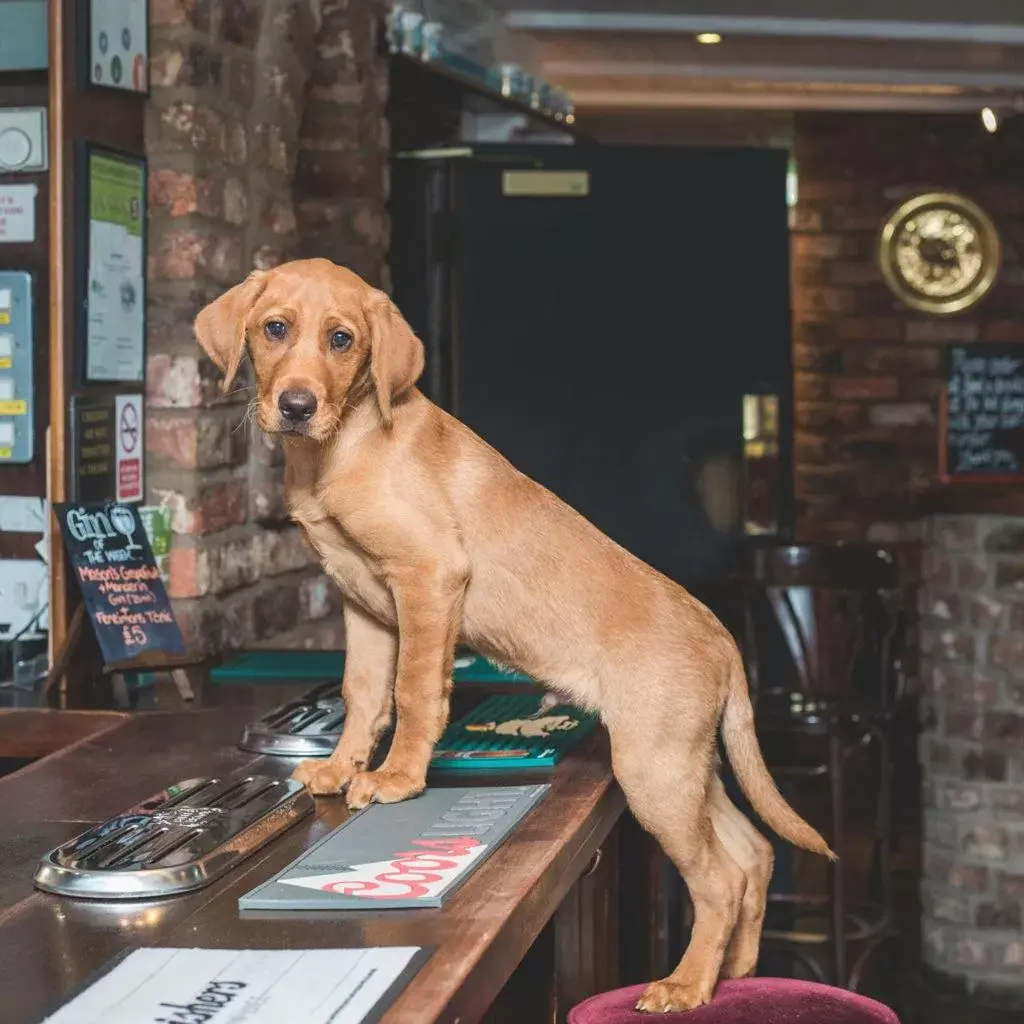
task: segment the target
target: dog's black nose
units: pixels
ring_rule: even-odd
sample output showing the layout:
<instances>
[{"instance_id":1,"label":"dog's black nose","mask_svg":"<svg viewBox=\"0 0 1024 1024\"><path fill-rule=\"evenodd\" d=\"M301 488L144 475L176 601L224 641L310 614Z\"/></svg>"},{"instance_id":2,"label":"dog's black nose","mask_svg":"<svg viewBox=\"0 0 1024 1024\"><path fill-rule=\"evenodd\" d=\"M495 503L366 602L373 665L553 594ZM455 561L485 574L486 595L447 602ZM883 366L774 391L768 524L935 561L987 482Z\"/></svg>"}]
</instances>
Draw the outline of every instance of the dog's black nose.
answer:
<instances>
[{"instance_id":1,"label":"dog's black nose","mask_svg":"<svg viewBox=\"0 0 1024 1024\"><path fill-rule=\"evenodd\" d=\"M315 414L317 406L317 401L313 393L305 389L290 389L282 392L279 397L278 402L279 409L282 415L287 421L295 423L306 422Z\"/></svg>"}]
</instances>

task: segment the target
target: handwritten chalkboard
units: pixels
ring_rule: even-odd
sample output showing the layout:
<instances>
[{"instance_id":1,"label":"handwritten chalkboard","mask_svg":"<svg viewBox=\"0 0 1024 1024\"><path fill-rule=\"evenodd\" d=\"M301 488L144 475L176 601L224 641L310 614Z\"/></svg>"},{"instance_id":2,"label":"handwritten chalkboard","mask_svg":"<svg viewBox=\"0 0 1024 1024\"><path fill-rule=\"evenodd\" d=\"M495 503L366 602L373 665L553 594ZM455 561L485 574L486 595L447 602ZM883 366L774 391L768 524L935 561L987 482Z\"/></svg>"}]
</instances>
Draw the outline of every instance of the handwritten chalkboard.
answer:
<instances>
[{"instance_id":1,"label":"handwritten chalkboard","mask_svg":"<svg viewBox=\"0 0 1024 1024\"><path fill-rule=\"evenodd\" d=\"M56 504L55 508L64 542L105 663L110 666L155 653L182 656L187 652L137 507L107 501L103 504Z\"/></svg>"},{"instance_id":2,"label":"handwritten chalkboard","mask_svg":"<svg viewBox=\"0 0 1024 1024\"><path fill-rule=\"evenodd\" d=\"M1024 479L1024 344L987 343L952 347L948 353L943 415L942 474L944 479L991 481L999 479Z\"/></svg>"}]
</instances>

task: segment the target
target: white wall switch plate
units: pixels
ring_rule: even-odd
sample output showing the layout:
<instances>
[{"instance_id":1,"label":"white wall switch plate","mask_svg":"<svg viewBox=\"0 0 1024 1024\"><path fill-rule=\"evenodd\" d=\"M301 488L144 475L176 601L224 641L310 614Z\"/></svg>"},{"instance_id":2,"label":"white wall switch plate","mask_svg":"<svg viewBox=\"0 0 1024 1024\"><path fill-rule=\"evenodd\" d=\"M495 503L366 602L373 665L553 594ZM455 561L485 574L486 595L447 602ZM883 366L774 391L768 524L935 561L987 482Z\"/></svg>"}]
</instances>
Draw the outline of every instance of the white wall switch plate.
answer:
<instances>
[{"instance_id":1,"label":"white wall switch plate","mask_svg":"<svg viewBox=\"0 0 1024 1024\"><path fill-rule=\"evenodd\" d=\"M41 172L47 170L48 160L46 120L46 108L0 108L0 172Z\"/></svg>"}]
</instances>

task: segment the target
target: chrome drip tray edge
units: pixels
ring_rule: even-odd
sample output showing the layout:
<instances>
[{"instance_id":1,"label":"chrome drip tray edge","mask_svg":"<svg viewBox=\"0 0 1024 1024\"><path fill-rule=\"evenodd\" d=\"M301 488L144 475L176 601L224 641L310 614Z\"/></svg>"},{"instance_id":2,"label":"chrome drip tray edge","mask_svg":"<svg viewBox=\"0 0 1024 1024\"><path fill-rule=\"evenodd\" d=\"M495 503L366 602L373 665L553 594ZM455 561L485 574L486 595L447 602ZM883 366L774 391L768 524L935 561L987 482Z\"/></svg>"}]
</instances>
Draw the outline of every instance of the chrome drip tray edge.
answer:
<instances>
[{"instance_id":1,"label":"chrome drip tray edge","mask_svg":"<svg viewBox=\"0 0 1024 1024\"><path fill-rule=\"evenodd\" d=\"M325 758L333 752L340 738L345 711L338 682L320 684L296 698L276 707L245 727L238 741L238 747L244 751L269 756L288 758Z\"/></svg>"},{"instance_id":2,"label":"chrome drip tray edge","mask_svg":"<svg viewBox=\"0 0 1024 1024\"><path fill-rule=\"evenodd\" d=\"M179 782L108 821L92 827L41 857L33 884L42 891L75 898L101 900L146 900L194 891L208 886L314 810L314 799L299 782L262 775L250 775L237 778L196 778Z\"/></svg>"}]
</instances>

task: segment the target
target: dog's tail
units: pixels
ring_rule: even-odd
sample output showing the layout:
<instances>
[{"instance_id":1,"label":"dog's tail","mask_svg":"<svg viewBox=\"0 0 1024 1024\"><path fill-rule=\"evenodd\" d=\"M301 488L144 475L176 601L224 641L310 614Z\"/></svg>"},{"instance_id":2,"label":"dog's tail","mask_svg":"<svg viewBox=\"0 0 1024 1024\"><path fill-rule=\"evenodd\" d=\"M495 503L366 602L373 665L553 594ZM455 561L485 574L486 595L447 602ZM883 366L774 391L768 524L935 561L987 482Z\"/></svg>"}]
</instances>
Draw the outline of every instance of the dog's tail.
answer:
<instances>
[{"instance_id":1,"label":"dog's tail","mask_svg":"<svg viewBox=\"0 0 1024 1024\"><path fill-rule=\"evenodd\" d=\"M729 691L724 710L721 727L723 739L730 763L743 791L761 818L780 836L795 845L833 860L838 859L821 836L791 808L779 791L766 766L755 732L753 711L744 670L738 652L731 674Z\"/></svg>"}]
</instances>

